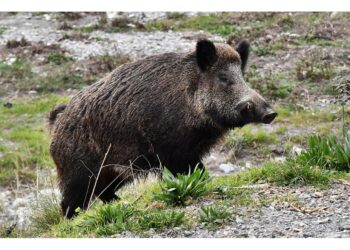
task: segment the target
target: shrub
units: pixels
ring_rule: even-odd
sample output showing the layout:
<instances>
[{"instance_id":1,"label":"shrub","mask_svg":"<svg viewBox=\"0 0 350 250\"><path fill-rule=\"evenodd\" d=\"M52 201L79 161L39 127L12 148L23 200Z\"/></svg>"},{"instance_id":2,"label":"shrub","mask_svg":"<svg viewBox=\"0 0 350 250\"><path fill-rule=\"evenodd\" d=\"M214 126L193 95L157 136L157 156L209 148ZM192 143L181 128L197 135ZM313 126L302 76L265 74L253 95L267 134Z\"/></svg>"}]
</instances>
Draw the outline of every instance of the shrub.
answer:
<instances>
[{"instance_id":1,"label":"shrub","mask_svg":"<svg viewBox=\"0 0 350 250\"><path fill-rule=\"evenodd\" d=\"M95 231L99 235L109 235L126 229L129 223L128 219L133 215L134 211L133 207L117 203L111 203L104 206L92 213L87 213L83 216L81 221L78 222L77 226L81 228L84 231Z\"/></svg>"},{"instance_id":2,"label":"shrub","mask_svg":"<svg viewBox=\"0 0 350 250\"><path fill-rule=\"evenodd\" d=\"M207 193L207 189L206 185L210 180L208 171L205 169L200 170L197 166L192 173L190 172L186 175L179 174L175 177L167 168L164 168L163 173L163 180L161 186L161 193L154 194L154 199L159 200L171 205L185 205L188 199L195 199Z\"/></svg>"},{"instance_id":3,"label":"shrub","mask_svg":"<svg viewBox=\"0 0 350 250\"><path fill-rule=\"evenodd\" d=\"M50 229L53 225L57 225L63 218L61 213L61 209L59 203L59 199L53 194L50 195L44 195L43 197L36 201L32 208L32 211L29 218L31 223L30 227L33 231L33 233L41 233L46 231Z\"/></svg>"},{"instance_id":4,"label":"shrub","mask_svg":"<svg viewBox=\"0 0 350 250\"><path fill-rule=\"evenodd\" d=\"M220 225L224 223L229 218L230 214L230 212L224 207L219 207L211 206L209 207L201 207L199 211L200 218L200 222L202 222L208 224L215 224Z\"/></svg>"},{"instance_id":5,"label":"shrub","mask_svg":"<svg viewBox=\"0 0 350 250\"><path fill-rule=\"evenodd\" d=\"M57 65L60 65L64 63L72 60L73 59L65 54L66 53L60 52L50 52L47 58L48 62L53 63Z\"/></svg>"},{"instance_id":6,"label":"shrub","mask_svg":"<svg viewBox=\"0 0 350 250\"><path fill-rule=\"evenodd\" d=\"M139 230L145 230L154 229L158 231L167 228L180 226L183 223L185 214L184 212L170 211L156 210L145 213L141 212L139 217L137 221L137 226Z\"/></svg>"},{"instance_id":7,"label":"shrub","mask_svg":"<svg viewBox=\"0 0 350 250\"><path fill-rule=\"evenodd\" d=\"M348 134L344 135L343 141L339 140L333 135L328 135L321 137L317 135L311 136L309 139L309 149L301 154L298 158L298 161L302 164L313 166L319 166L325 168L336 170L346 171L350 171L350 133L346 133Z\"/></svg>"},{"instance_id":8,"label":"shrub","mask_svg":"<svg viewBox=\"0 0 350 250\"><path fill-rule=\"evenodd\" d=\"M325 79L327 80L334 76L334 70L333 65L328 61L324 59L325 55L319 55L319 53L315 52L311 53L300 60L297 64L296 68L297 78L299 81L308 80L315 82L319 82Z\"/></svg>"},{"instance_id":9,"label":"shrub","mask_svg":"<svg viewBox=\"0 0 350 250\"><path fill-rule=\"evenodd\" d=\"M24 78L31 77L33 73L31 67L29 63L25 61L20 58L16 58L14 62L11 64L5 63L7 62L0 61L0 78L2 82L7 81L16 81Z\"/></svg>"}]
</instances>

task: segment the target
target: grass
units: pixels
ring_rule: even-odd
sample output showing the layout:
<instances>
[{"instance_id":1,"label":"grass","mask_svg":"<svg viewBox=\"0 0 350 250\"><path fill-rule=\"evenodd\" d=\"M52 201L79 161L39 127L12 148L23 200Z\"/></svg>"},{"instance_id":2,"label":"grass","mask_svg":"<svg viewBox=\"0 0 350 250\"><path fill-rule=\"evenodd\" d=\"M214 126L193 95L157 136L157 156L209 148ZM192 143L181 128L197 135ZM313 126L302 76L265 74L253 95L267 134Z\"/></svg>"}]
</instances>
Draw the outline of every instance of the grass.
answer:
<instances>
[{"instance_id":1,"label":"grass","mask_svg":"<svg viewBox=\"0 0 350 250\"><path fill-rule=\"evenodd\" d=\"M314 135L309 138L309 149L301 154L298 158L298 161L302 164L306 166L318 166L323 168L350 172L350 133L344 134L344 138L338 139L336 136L329 134L322 137Z\"/></svg>"},{"instance_id":2,"label":"grass","mask_svg":"<svg viewBox=\"0 0 350 250\"><path fill-rule=\"evenodd\" d=\"M37 168L51 168L53 164L48 152L49 142L49 137L45 122L45 118L50 110L59 103L64 103L68 101L68 97L62 96L51 95L46 97L30 98L19 99L12 103L11 109L0 104L0 139L0 149L3 155L0 159L0 181L1 185L7 185L16 181L17 175L21 182L27 183L35 180Z\"/></svg>"},{"instance_id":3,"label":"grass","mask_svg":"<svg viewBox=\"0 0 350 250\"><path fill-rule=\"evenodd\" d=\"M7 29L4 27L0 27L0 35L4 33Z\"/></svg>"},{"instance_id":4,"label":"grass","mask_svg":"<svg viewBox=\"0 0 350 250\"><path fill-rule=\"evenodd\" d=\"M211 182L204 184L207 192L202 194L203 200L194 202L199 209L193 210L186 206L174 207L168 207L163 203L153 199L154 195L162 192L161 185L153 179L142 181L138 180L138 184L125 187L121 192L122 201L107 204L97 203L88 211L82 212L72 220L66 220L57 215L57 205L54 201L48 204L49 209L38 210L37 218L32 227L38 227L33 232L40 232L39 235L43 237L111 237L128 232L140 237L148 237L157 232L163 232L170 228L177 227L184 229L192 229L202 224L210 230L218 229L230 221L234 214L233 207L253 207L257 208L278 202L297 202L289 196L279 197L254 196L260 189L253 185L265 183L280 186L301 186L310 185L319 188L328 188L333 179L349 178L349 174L332 171L316 167L303 166L292 160L283 163L269 162L258 168L250 169L235 175L213 178ZM211 205L205 205L209 199Z\"/></svg>"},{"instance_id":5,"label":"grass","mask_svg":"<svg viewBox=\"0 0 350 250\"><path fill-rule=\"evenodd\" d=\"M231 214L226 207L221 206L202 206L199 211L199 220L200 222L205 224L211 228L214 229L218 226L219 226L227 222L231 215Z\"/></svg>"},{"instance_id":6,"label":"grass","mask_svg":"<svg viewBox=\"0 0 350 250\"><path fill-rule=\"evenodd\" d=\"M319 187L325 187L329 186L332 176L336 176L337 174L320 168L314 167L310 167L297 164L292 161L288 161L281 165L271 162L266 163L262 168L256 168L247 173L247 175L242 177L243 179L246 178L254 183L261 181L274 184L280 186L304 186L309 185Z\"/></svg>"},{"instance_id":7,"label":"grass","mask_svg":"<svg viewBox=\"0 0 350 250\"><path fill-rule=\"evenodd\" d=\"M31 209L32 210L29 216L29 220L31 221L31 226L29 230L32 229L31 234L35 235L39 235L44 232L48 231L53 226L59 224L63 220L59 203L59 198L54 195L56 194L41 195L41 193L39 197L35 200L34 204Z\"/></svg>"},{"instance_id":8,"label":"grass","mask_svg":"<svg viewBox=\"0 0 350 250\"><path fill-rule=\"evenodd\" d=\"M322 58L323 56L318 54L317 52L308 55L300 59L296 66L296 70L297 78L300 81L305 80L309 80L313 82L319 82L322 80L328 80L332 78L334 76L335 72L333 66L329 61L325 60Z\"/></svg>"},{"instance_id":9,"label":"grass","mask_svg":"<svg viewBox=\"0 0 350 250\"><path fill-rule=\"evenodd\" d=\"M11 64L0 60L0 84L10 84L11 88L20 92L35 91L39 93L49 93L56 92L68 89L80 89L95 82L120 65L129 62L129 58L127 57L115 55L114 56L106 54L98 56L90 57L89 60L85 61L83 67L79 62L75 62L73 59L62 52L51 52L47 54L46 64L42 66L42 72L36 72L29 61L18 57ZM9 91L4 88L4 90L0 90L0 93L5 94ZM85 69L83 72L76 71L76 67Z\"/></svg>"},{"instance_id":10,"label":"grass","mask_svg":"<svg viewBox=\"0 0 350 250\"><path fill-rule=\"evenodd\" d=\"M170 205L180 205L184 206L189 199L195 199L207 193L206 185L210 180L208 171L206 169L202 170L196 167L191 174L191 171L187 175L177 174L176 178L168 169L164 168L163 175L163 180L161 184L161 192L154 195L154 199L164 202Z\"/></svg>"},{"instance_id":11,"label":"grass","mask_svg":"<svg viewBox=\"0 0 350 250\"><path fill-rule=\"evenodd\" d=\"M276 133L270 133L266 132L266 130L261 127L256 128L251 125L247 125L242 128L237 128L233 130L232 129L226 139L226 144L230 146L232 148L236 148L241 149L244 144L249 145L251 145L255 143L275 143L277 139L277 137Z\"/></svg>"},{"instance_id":12,"label":"grass","mask_svg":"<svg viewBox=\"0 0 350 250\"><path fill-rule=\"evenodd\" d=\"M60 65L70 61L73 60L73 59L65 54L66 53L60 52L50 52L47 57L48 62L58 65Z\"/></svg>"},{"instance_id":13,"label":"grass","mask_svg":"<svg viewBox=\"0 0 350 250\"><path fill-rule=\"evenodd\" d=\"M0 77L2 82L10 81L11 82L19 80L24 78L31 77L33 74L31 66L28 62L20 58L16 58L13 63L9 63L2 61L0 61Z\"/></svg>"},{"instance_id":14,"label":"grass","mask_svg":"<svg viewBox=\"0 0 350 250\"><path fill-rule=\"evenodd\" d=\"M211 32L223 36L227 36L236 31L236 26L231 23L227 18L228 14L224 13L217 14L213 13L208 15L202 14L197 16L189 17L182 17L180 21L178 18L169 18L161 20L153 21L146 23L145 27L147 31L160 30L174 30L178 31L191 30L201 30Z\"/></svg>"},{"instance_id":15,"label":"grass","mask_svg":"<svg viewBox=\"0 0 350 250\"><path fill-rule=\"evenodd\" d=\"M255 68L254 64L253 67L249 68L246 75L246 79L253 89L256 89L259 93L268 98L273 99L283 99L289 96L290 92L297 86L297 82L292 79L288 73L274 72L269 71L265 74L260 75L255 73Z\"/></svg>"}]
</instances>

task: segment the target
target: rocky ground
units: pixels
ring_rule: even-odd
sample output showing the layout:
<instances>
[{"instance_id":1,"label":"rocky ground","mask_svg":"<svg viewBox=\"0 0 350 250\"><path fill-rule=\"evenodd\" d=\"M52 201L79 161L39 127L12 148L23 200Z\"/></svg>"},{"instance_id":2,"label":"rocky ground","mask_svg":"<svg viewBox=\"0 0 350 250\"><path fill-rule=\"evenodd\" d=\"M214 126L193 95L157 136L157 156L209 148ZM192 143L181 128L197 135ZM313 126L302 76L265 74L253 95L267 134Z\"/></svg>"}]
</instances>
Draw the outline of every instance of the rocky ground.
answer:
<instances>
[{"instance_id":1,"label":"rocky ground","mask_svg":"<svg viewBox=\"0 0 350 250\"><path fill-rule=\"evenodd\" d=\"M281 202L259 208L235 208L236 214L228 224L217 230L211 231L204 228L198 228L192 231L185 231L175 228L160 234L154 234L154 237L350 237L350 182L338 182L330 189L320 191L310 187L293 188L264 186L257 190L256 195L291 195L298 201L294 204ZM0 12L0 27L4 29L0 35L0 51L1 61L11 63L17 56L14 51L5 48L9 40L19 40L23 38L27 41L33 43L42 43L48 46L56 45L77 62L83 62L96 55L127 56L132 60L144 56L167 52L183 52L193 49L198 38L205 37L218 42L226 41L226 37L204 31L154 31L148 32L133 30L112 33L97 29L79 36L68 36L69 32L62 28L63 22L54 14L19 13L14 15ZM277 143L268 146L270 150L268 154L260 158L259 153L254 153L255 149L243 148L237 162L228 157L229 149L223 144L218 145L206 159L205 162L213 176L233 174L267 160L283 161L288 153L281 149L281 144L294 135L309 134L316 130L312 125L301 127L281 123L261 127L269 133L277 130L283 126L287 126L286 133L277 136ZM326 53L327 58L334 62L341 61L339 67L348 68L350 61L350 55L346 54L346 48L328 47L321 47L317 45L306 45L301 47L282 50L261 57L255 52L252 56L251 64L254 65L254 71L248 73L249 78L253 73L262 77L270 71L286 72L294 70L295 63L310 52ZM0 187L0 223L6 223L10 224L16 221L19 226L26 224L30 205L38 194L43 195L47 193L57 195L57 190L52 188L31 186L23 186ZM299 97L298 103L309 110L323 109L328 110L330 106L330 98L325 94L311 93L300 85L293 90L295 95ZM125 14L108 13L107 23L115 16L126 16L130 20L130 25L144 24L150 21L166 18L166 13L133 13ZM253 44L264 43L268 40L298 39L302 33L280 32L272 29L254 40ZM99 15L89 14L84 14L78 18L67 21L71 29L77 30L96 25L99 21ZM39 53L34 55L33 62L37 67L37 71L43 70L40 63L45 60L43 55ZM18 95L18 91L11 91L0 97L0 101L14 100ZM54 171L38 171L38 179L45 179L47 175L54 176ZM305 146L300 143L293 143L292 151L299 151ZM338 39L345 39L346 35L340 33ZM135 237L127 233L119 236ZM24 95L36 94L36 91ZM196 13L188 13L187 15L196 15Z\"/></svg>"},{"instance_id":2,"label":"rocky ground","mask_svg":"<svg viewBox=\"0 0 350 250\"><path fill-rule=\"evenodd\" d=\"M163 233L151 235L151 237L182 237L205 238L229 237L230 238L242 237L257 238L288 238L292 237L301 238L346 238L350 237L350 182L346 181L342 181L335 184L332 189L322 191L307 187L297 188L274 187L267 185L257 186L256 198L266 196L289 197L284 201L276 201L267 206L259 208L252 208L242 207L234 208L234 216L222 227L218 229L208 230L204 226L191 230L184 230L180 228L173 228ZM123 233L115 237L139 237L131 233ZM195 211L198 210L198 206L189 206L187 210Z\"/></svg>"}]
</instances>

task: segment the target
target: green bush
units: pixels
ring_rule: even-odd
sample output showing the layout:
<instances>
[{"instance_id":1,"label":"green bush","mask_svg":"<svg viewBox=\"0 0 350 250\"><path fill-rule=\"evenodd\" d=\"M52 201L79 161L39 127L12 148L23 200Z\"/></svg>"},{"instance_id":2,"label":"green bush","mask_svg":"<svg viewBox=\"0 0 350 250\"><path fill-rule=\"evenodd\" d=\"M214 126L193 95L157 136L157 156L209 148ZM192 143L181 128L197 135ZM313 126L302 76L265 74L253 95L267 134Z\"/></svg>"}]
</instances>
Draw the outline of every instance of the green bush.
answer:
<instances>
[{"instance_id":1,"label":"green bush","mask_svg":"<svg viewBox=\"0 0 350 250\"><path fill-rule=\"evenodd\" d=\"M301 154L298 158L298 161L302 164L313 166L317 166L329 169L335 170L346 171L350 172L350 132L344 135L343 140L339 140L333 135L329 135L322 137L316 135L309 137L309 149Z\"/></svg>"},{"instance_id":2,"label":"green bush","mask_svg":"<svg viewBox=\"0 0 350 250\"><path fill-rule=\"evenodd\" d=\"M179 226L183 223L185 214L184 212L170 211L156 210L145 213L141 212L136 224L139 230L145 230L154 229L157 231L159 231L165 228L175 227Z\"/></svg>"},{"instance_id":3,"label":"green bush","mask_svg":"<svg viewBox=\"0 0 350 250\"><path fill-rule=\"evenodd\" d=\"M69 61L73 60L73 59L65 54L66 53L60 52L50 52L47 58L48 62L53 63L57 65L60 65Z\"/></svg>"},{"instance_id":4,"label":"green bush","mask_svg":"<svg viewBox=\"0 0 350 250\"><path fill-rule=\"evenodd\" d=\"M161 184L161 193L154 194L154 199L165 202L166 204L173 205L185 205L188 199L195 199L206 194L207 193L207 189L206 185L210 180L208 171L204 169L200 169L196 167L192 173L190 172L186 175L179 174L175 177L168 169L164 168L163 173L163 180Z\"/></svg>"},{"instance_id":5,"label":"green bush","mask_svg":"<svg viewBox=\"0 0 350 250\"><path fill-rule=\"evenodd\" d=\"M223 207L219 207L212 206L208 207L201 207L199 211L200 218L200 222L207 224L213 224L220 225L227 221L230 215L230 213L227 208Z\"/></svg>"},{"instance_id":6,"label":"green bush","mask_svg":"<svg viewBox=\"0 0 350 250\"><path fill-rule=\"evenodd\" d=\"M179 226L183 223L185 214L184 212L173 211L157 209L139 209L132 205L133 204L128 205L117 203L110 203L97 208L93 211L81 214L81 216L77 218L74 226L67 231L72 233L74 232L79 234L81 233L85 234L96 233L97 236L106 236L128 231L142 234L151 229L156 231L160 231L166 228Z\"/></svg>"},{"instance_id":7,"label":"green bush","mask_svg":"<svg viewBox=\"0 0 350 250\"><path fill-rule=\"evenodd\" d=\"M134 214L134 208L130 206L119 204L111 203L104 206L92 213L88 213L83 216L81 221L76 225L84 231L96 231L97 235L109 235L120 231L124 231L128 226L129 221L127 220Z\"/></svg>"},{"instance_id":8,"label":"green bush","mask_svg":"<svg viewBox=\"0 0 350 250\"><path fill-rule=\"evenodd\" d=\"M58 198L53 194L49 195L46 195L37 200L33 206L32 211L29 217L31 223L30 227L33 231L34 234L42 233L50 229L54 225L59 224L63 218L60 207Z\"/></svg>"}]
</instances>

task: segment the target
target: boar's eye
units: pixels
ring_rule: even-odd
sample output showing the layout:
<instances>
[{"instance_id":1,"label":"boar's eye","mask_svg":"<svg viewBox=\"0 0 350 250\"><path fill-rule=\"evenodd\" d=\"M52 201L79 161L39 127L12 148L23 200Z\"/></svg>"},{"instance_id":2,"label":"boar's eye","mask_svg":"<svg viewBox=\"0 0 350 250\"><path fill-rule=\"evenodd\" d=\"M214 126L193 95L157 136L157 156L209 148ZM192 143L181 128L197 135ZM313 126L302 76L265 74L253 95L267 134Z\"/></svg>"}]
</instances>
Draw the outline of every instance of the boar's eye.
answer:
<instances>
[{"instance_id":1,"label":"boar's eye","mask_svg":"<svg viewBox=\"0 0 350 250\"><path fill-rule=\"evenodd\" d=\"M219 80L224 83L229 85L233 84L233 83L228 76L221 74L219 75L218 76Z\"/></svg>"}]
</instances>

